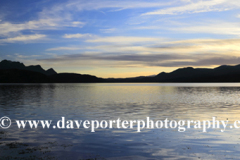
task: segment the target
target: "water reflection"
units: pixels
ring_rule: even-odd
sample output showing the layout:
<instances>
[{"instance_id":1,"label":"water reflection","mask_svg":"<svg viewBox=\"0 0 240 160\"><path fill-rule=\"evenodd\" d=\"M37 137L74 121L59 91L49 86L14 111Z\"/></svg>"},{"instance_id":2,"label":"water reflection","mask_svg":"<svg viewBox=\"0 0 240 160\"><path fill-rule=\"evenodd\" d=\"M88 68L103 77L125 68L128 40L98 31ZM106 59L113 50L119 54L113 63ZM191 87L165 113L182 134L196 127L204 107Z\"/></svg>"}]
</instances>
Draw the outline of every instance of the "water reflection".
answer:
<instances>
[{"instance_id":1,"label":"water reflection","mask_svg":"<svg viewBox=\"0 0 240 160\"><path fill-rule=\"evenodd\" d=\"M231 122L239 119L240 107L240 84L224 84L204 84L165 84L38 84L0 85L0 117L5 116L9 116L13 121L17 119L50 119L54 121L60 120L63 115L68 119L77 120L81 119L96 120L114 120L118 118L129 120L145 119L148 115L152 119L162 119L205 120L210 119L214 116L221 120L230 120ZM156 159L170 158L185 159L216 159L239 158L239 142L238 129L229 129L223 133L218 130L211 130L207 133L203 133L199 130L190 129L183 133L179 133L176 129L163 129L145 130L138 134L135 129L100 129L93 133L85 129L64 130L44 129L17 129L16 125L14 122L12 127L1 134L1 147L7 149L2 156L28 157L36 155L45 158L53 157L62 159L71 157L75 159L79 158L84 159L97 157L99 159ZM23 154L19 154L33 147L39 147L34 152ZM7 146L13 146L18 144L18 149L13 151ZM46 157L41 156L43 150Z\"/></svg>"}]
</instances>

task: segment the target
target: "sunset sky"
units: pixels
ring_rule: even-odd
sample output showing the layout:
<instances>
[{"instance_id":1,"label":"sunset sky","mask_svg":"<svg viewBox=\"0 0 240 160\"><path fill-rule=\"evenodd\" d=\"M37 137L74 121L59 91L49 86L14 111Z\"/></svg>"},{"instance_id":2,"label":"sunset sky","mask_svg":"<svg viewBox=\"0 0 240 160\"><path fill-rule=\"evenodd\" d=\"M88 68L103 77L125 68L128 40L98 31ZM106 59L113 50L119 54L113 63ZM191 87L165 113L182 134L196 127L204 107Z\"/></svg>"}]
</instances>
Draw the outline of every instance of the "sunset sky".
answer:
<instances>
[{"instance_id":1,"label":"sunset sky","mask_svg":"<svg viewBox=\"0 0 240 160\"><path fill-rule=\"evenodd\" d=\"M240 64L240 1L236 0L154 0L85 0L44 0L40 1L26 0L10 0L8 1L0 1L0 60L5 59L22 62L28 65L34 65L39 64L45 69L52 67L58 72L70 72L95 75L99 77L129 77L154 75L163 71L169 72L177 68L190 66L200 68L206 67L211 68L224 64L233 65Z\"/></svg>"}]
</instances>

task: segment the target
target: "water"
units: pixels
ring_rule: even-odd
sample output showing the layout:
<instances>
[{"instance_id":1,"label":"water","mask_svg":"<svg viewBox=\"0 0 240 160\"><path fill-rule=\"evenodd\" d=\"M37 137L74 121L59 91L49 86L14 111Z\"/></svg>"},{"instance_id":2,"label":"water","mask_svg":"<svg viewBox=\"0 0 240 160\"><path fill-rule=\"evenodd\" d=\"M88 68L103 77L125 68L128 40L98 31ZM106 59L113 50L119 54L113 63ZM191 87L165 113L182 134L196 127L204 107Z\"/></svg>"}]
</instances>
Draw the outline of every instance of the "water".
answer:
<instances>
[{"instance_id":1,"label":"water","mask_svg":"<svg viewBox=\"0 0 240 160\"><path fill-rule=\"evenodd\" d=\"M177 120L211 120L213 116L220 120L227 120L231 123L236 120L240 120L240 84L236 83L228 84L159 84L155 83L147 84L94 84L0 84L0 117L7 116L11 118L13 123L9 129L0 129L0 158L18 158L32 159L36 158L49 159L138 159L148 160L159 159L238 159L240 155L239 151L240 147L240 142L239 129L233 129L227 128L225 132L220 132L220 129L209 129L204 134L201 129L188 129L184 132L180 132L176 129L143 129L142 132L137 132L136 128L130 129L98 129L93 133L88 129L44 129L39 127L38 129L18 129L15 120L53 120L54 123L64 117L70 120L115 120L120 117L123 120L132 120L145 119L149 117L153 120L164 120L165 118Z\"/></svg>"}]
</instances>

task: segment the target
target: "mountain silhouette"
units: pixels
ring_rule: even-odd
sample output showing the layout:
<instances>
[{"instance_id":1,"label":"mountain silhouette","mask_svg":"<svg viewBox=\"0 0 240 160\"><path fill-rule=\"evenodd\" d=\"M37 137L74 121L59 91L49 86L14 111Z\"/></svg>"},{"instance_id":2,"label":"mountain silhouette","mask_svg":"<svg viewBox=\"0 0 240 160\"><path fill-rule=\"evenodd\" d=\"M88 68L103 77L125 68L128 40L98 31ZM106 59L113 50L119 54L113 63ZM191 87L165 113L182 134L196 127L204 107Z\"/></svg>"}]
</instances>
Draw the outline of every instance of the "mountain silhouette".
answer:
<instances>
[{"instance_id":1,"label":"mountain silhouette","mask_svg":"<svg viewBox=\"0 0 240 160\"><path fill-rule=\"evenodd\" d=\"M223 65L213 69L200 68L196 68L190 67L180 68L169 73L162 72L155 76L146 77L126 78L120 79L116 79L110 78L112 79L106 79L106 81L111 82L173 82L177 83L178 82L186 82L190 83L195 82L195 83L200 82L198 83L205 82L240 82L240 65L233 66Z\"/></svg>"},{"instance_id":2,"label":"mountain silhouette","mask_svg":"<svg viewBox=\"0 0 240 160\"><path fill-rule=\"evenodd\" d=\"M13 62L8 60L4 60L0 62L0 67L1 71L3 69L15 69L24 70L37 72L47 75L53 75L58 73L51 68L46 71L39 65L36 65L26 66L22 63L18 62Z\"/></svg>"},{"instance_id":3,"label":"mountain silhouette","mask_svg":"<svg viewBox=\"0 0 240 160\"><path fill-rule=\"evenodd\" d=\"M36 65L26 66L23 63L10 61L8 60L4 60L0 62L0 83L82 83L99 82L103 82L103 78L98 78L95 76L78 74L74 73L60 73L58 74L55 70L51 68L47 70L44 70L40 65Z\"/></svg>"},{"instance_id":4,"label":"mountain silhouette","mask_svg":"<svg viewBox=\"0 0 240 160\"><path fill-rule=\"evenodd\" d=\"M143 76L128 78L101 78L91 75L71 73L58 73L51 68L45 71L40 65L36 65L26 66L23 63L10 61L8 60L4 60L0 62L0 83L107 83L138 82L179 82L183 83L184 82L188 83L197 82L240 82L240 65L233 66L225 65L220 66L212 69L187 67L177 69L169 73L162 72L154 76Z\"/></svg>"},{"instance_id":5,"label":"mountain silhouette","mask_svg":"<svg viewBox=\"0 0 240 160\"><path fill-rule=\"evenodd\" d=\"M104 82L104 79L96 77L96 76L89 75L85 75L73 73L61 73L57 74L49 76L53 82L58 83L87 83L100 82Z\"/></svg>"},{"instance_id":6,"label":"mountain silhouette","mask_svg":"<svg viewBox=\"0 0 240 160\"><path fill-rule=\"evenodd\" d=\"M52 68L51 68L49 69L45 72L47 76L48 75L54 75L58 73Z\"/></svg>"}]
</instances>

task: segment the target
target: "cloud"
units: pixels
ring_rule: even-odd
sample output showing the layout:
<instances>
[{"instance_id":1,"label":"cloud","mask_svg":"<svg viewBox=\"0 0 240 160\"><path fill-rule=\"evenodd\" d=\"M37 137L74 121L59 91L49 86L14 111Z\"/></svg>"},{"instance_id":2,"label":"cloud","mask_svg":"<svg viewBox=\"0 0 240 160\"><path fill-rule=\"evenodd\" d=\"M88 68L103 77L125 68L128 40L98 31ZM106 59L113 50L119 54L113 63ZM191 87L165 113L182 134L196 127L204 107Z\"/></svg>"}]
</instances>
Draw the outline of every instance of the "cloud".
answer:
<instances>
[{"instance_id":1,"label":"cloud","mask_svg":"<svg viewBox=\"0 0 240 160\"><path fill-rule=\"evenodd\" d=\"M184 40L174 41L168 42L166 43L175 44L194 44L209 45L215 45L219 46L226 45L230 44L237 45L240 43L240 39L187 39L189 40Z\"/></svg>"},{"instance_id":2,"label":"cloud","mask_svg":"<svg viewBox=\"0 0 240 160\"><path fill-rule=\"evenodd\" d=\"M57 4L51 7L41 8L42 9L40 12L36 13L37 15L34 20L26 20L23 22L19 22L17 23L5 21L0 21L0 37L1 35L6 36L8 36L13 33L18 33L22 31L29 30L54 30L66 27L76 27L80 28L84 26L85 24L84 22L78 21L74 21L73 15L68 10L64 11L64 6ZM12 14L14 13L13 11Z\"/></svg>"},{"instance_id":3,"label":"cloud","mask_svg":"<svg viewBox=\"0 0 240 160\"><path fill-rule=\"evenodd\" d=\"M195 2L192 1L184 5L180 6L172 7L149 12L142 14L143 15L162 15L171 14L169 15L188 13L196 13L205 12L220 11L224 11L229 10L235 8L239 8L239 3L234 2L234 0L197 0L199 1Z\"/></svg>"},{"instance_id":4,"label":"cloud","mask_svg":"<svg viewBox=\"0 0 240 160\"><path fill-rule=\"evenodd\" d=\"M191 55L169 54L151 54L147 55L135 54L128 54L122 55L122 53L109 53L89 54L84 53L80 54L74 54L59 56L53 58L43 59L38 59L38 61L45 62L57 63L64 62L79 62L80 65L87 66L89 65L94 66L101 66L105 67L108 66L112 66L123 67L143 66L154 67L158 66L165 67L173 67L196 66L213 66L225 64L240 64L240 57L228 55L223 56L223 55L208 53L210 54L195 54ZM114 61L118 61L115 64Z\"/></svg>"},{"instance_id":5,"label":"cloud","mask_svg":"<svg viewBox=\"0 0 240 160\"><path fill-rule=\"evenodd\" d=\"M87 67L85 66L97 67L101 66L102 67L110 67L108 66L115 67L122 67L151 66L147 64L149 63L165 61L171 59L182 59L186 58L180 55L170 54L162 54L156 55L158 54L151 55L131 54L125 54L116 52L110 53L96 53L92 52L94 53L87 53L71 54L59 56L56 56L52 58L42 59L36 59L39 61L49 63L61 63L61 64L70 62L75 64L78 62L79 66L82 66Z\"/></svg>"},{"instance_id":6,"label":"cloud","mask_svg":"<svg viewBox=\"0 0 240 160\"><path fill-rule=\"evenodd\" d=\"M26 30L52 30L57 29L62 27L66 27L70 26L75 27L81 27L85 24L84 23L80 23L77 25L76 23L70 22L63 22L66 20L62 19L58 18L59 19L53 18L48 17L48 18L31 21L30 21L23 23L17 24L8 22L0 23L0 35L8 35L11 33L18 32Z\"/></svg>"},{"instance_id":7,"label":"cloud","mask_svg":"<svg viewBox=\"0 0 240 160\"><path fill-rule=\"evenodd\" d=\"M30 59L38 57L42 57L39 55L24 55L17 53L13 54L15 55L6 55L9 57L14 58L19 60L20 59Z\"/></svg>"},{"instance_id":8,"label":"cloud","mask_svg":"<svg viewBox=\"0 0 240 160\"><path fill-rule=\"evenodd\" d=\"M78 47L57 47L55 48L50 48L46 50L49 51L53 51L66 50L80 50L84 48Z\"/></svg>"},{"instance_id":9,"label":"cloud","mask_svg":"<svg viewBox=\"0 0 240 160\"><path fill-rule=\"evenodd\" d=\"M69 26L76 27L82 28L85 24L86 23L78 21L74 21L73 20L72 25Z\"/></svg>"},{"instance_id":10,"label":"cloud","mask_svg":"<svg viewBox=\"0 0 240 160\"><path fill-rule=\"evenodd\" d=\"M100 29L101 32L106 33L112 33L118 29L114 28L110 28L108 29Z\"/></svg>"},{"instance_id":11,"label":"cloud","mask_svg":"<svg viewBox=\"0 0 240 160\"><path fill-rule=\"evenodd\" d=\"M14 24L8 22L4 23L1 23L0 26L0 35L6 35L11 32L17 32L25 29L27 27L23 27L25 26L21 24L12 25Z\"/></svg>"},{"instance_id":12,"label":"cloud","mask_svg":"<svg viewBox=\"0 0 240 160\"><path fill-rule=\"evenodd\" d=\"M42 39L46 37L46 35L40 34L36 34L32 35L23 35L15 37L3 39L0 39L0 42L14 43L15 42L31 42L33 41Z\"/></svg>"},{"instance_id":13,"label":"cloud","mask_svg":"<svg viewBox=\"0 0 240 160\"><path fill-rule=\"evenodd\" d=\"M172 4L172 2L159 2L155 1L151 2L142 1L132 0L134 1L124 0L119 1L109 0L102 0L100 4L98 0L93 0L89 1L84 1L84 4L83 1L73 1L63 5L66 6L68 8L76 9L80 11L85 10L95 10L109 8L115 8L115 10L110 10L113 11L119 11L124 9L143 8L153 8L160 7Z\"/></svg>"},{"instance_id":14,"label":"cloud","mask_svg":"<svg viewBox=\"0 0 240 160\"><path fill-rule=\"evenodd\" d=\"M142 44L130 42L125 43L125 44L120 41L110 43L106 42L107 45L91 46L85 46L81 49L88 50L94 50L102 52L109 52L130 53L152 54L172 53L181 54L202 53L210 52L215 53L220 53L224 54L224 52L235 51L239 51L240 54L240 49L239 42L240 44L240 39L190 39L188 40L181 40L177 41L171 40L159 41L161 40L155 41L150 41L148 44L146 41L141 43Z\"/></svg>"},{"instance_id":15,"label":"cloud","mask_svg":"<svg viewBox=\"0 0 240 160\"><path fill-rule=\"evenodd\" d=\"M180 61L182 60L176 61L162 62L158 63L154 63L148 64L153 66L170 67L178 67L195 66L210 66L227 65L233 65L240 64L240 57L230 56L223 56L225 57L221 57L205 58L202 59L202 58L192 61Z\"/></svg>"},{"instance_id":16,"label":"cloud","mask_svg":"<svg viewBox=\"0 0 240 160\"><path fill-rule=\"evenodd\" d=\"M162 38L143 37L138 37L118 36L114 36L112 37L100 37L92 39L85 40L87 41L85 42L100 43L113 43L122 44L129 43L127 44L131 43L148 42L152 42L161 41L164 39Z\"/></svg>"},{"instance_id":17,"label":"cloud","mask_svg":"<svg viewBox=\"0 0 240 160\"><path fill-rule=\"evenodd\" d=\"M90 38L95 36L91 34L82 34L78 33L76 34L66 34L62 37L65 38Z\"/></svg>"},{"instance_id":18,"label":"cloud","mask_svg":"<svg viewBox=\"0 0 240 160\"><path fill-rule=\"evenodd\" d=\"M184 33L185 34L200 33L220 35L229 35L239 37L240 33L240 24L237 22L231 22L216 20L203 20L203 21L188 23L176 23L170 24L167 27L161 24L157 25L156 24L152 25L142 26L138 27L134 27L134 29L143 30L149 30L162 31L174 33L174 32L178 34Z\"/></svg>"},{"instance_id":19,"label":"cloud","mask_svg":"<svg viewBox=\"0 0 240 160\"><path fill-rule=\"evenodd\" d=\"M227 35L235 35L239 37L240 33L240 25L237 23L231 23L215 21L215 22L208 23L202 24L193 24L190 26L188 25L180 26L177 28L169 28L169 30L173 31L189 33L206 33L210 34Z\"/></svg>"},{"instance_id":20,"label":"cloud","mask_svg":"<svg viewBox=\"0 0 240 160\"><path fill-rule=\"evenodd\" d=\"M53 56L52 58L38 59L39 61L44 62L49 62L62 64L63 63L78 63L83 66L100 66L131 67L135 67L139 66L146 67L154 67L158 66L167 67L198 66L214 66L224 64L240 64L240 49L239 42L240 44L240 39L190 39L188 40L173 41L163 42L157 42L153 45L144 45L138 46L133 44L121 45L115 45L115 42L113 45L99 46L86 46L82 48L73 47L66 48L66 50L78 49L82 49L83 51L77 54L71 54L71 53L59 56ZM90 51L95 49L95 52ZM62 48L56 48L57 50Z\"/></svg>"},{"instance_id":21,"label":"cloud","mask_svg":"<svg viewBox=\"0 0 240 160\"><path fill-rule=\"evenodd\" d=\"M56 3L53 5L49 5L48 7L40 8L42 11L38 12L36 18L33 20L25 21L21 23L14 23L6 21L0 21L0 35L8 35L9 33L18 32L26 30L44 30L59 29L65 27L76 27L81 28L87 23L82 21L76 21L75 16L76 14L86 10L92 10L107 9L105 8L111 9L115 9L120 10L132 8L145 8L158 7L171 4L170 3L156 2L131 1L120 1L104 0L99 3L99 1L91 0L93 1L80 1L74 0L76 1L69 1L61 3Z\"/></svg>"}]
</instances>

